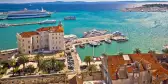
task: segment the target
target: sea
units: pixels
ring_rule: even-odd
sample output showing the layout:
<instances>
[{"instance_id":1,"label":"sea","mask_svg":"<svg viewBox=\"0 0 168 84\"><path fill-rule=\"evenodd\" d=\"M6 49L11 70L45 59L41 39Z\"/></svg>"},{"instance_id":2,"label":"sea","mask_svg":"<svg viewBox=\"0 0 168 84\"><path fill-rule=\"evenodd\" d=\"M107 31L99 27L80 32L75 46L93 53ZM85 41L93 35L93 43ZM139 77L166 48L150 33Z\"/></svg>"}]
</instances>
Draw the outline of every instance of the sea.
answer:
<instances>
[{"instance_id":1,"label":"sea","mask_svg":"<svg viewBox=\"0 0 168 84\"><path fill-rule=\"evenodd\" d=\"M22 10L25 8L32 10L40 9L42 8L53 13L51 17L41 18L24 19L10 20L0 20L0 23L16 24L34 22L42 21L47 19L52 20L57 20L57 24L38 25L40 24L33 25L29 25L19 26L4 28L0 28L0 50L15 48L17 47L17 45L16 34L19 33L27 31L34 31L39 28L44 27L57 25L59 21L62 21L64 27L64 31L65 35L72 34L76 34L79 38L83 36L84 32L94 29L101 30L108 30L112 32L119 31L121 32L129 38L129 41L121 43L118 43L114 41L110 44L103 43L103 45L94 48L94 53L93 51L93 47L88 46L90 45L85 45L84 49L77 47L77 50L81 59L83 60L85 56L97 56L95 57L101 56L102 53L105 53L109 55L114 55L120 53L118 52L122 52L125 54L133 53L134 48L138 48L144 53L145 53L152 49L159 53L161 53L162 50L164 45L168 44L168 12L152 12L154 13L148 12L122 12L121 9L128 6L129 5L134 3L139 4L139 2L86 2L79 2L67 3L61 2L57 3L52 2L54 3L38 3L16 4L0 4L0 12L15 11ZM67 16L76 16L77 20L69 21L64 21L63 19Z\"/></svg>"}]
</instances>

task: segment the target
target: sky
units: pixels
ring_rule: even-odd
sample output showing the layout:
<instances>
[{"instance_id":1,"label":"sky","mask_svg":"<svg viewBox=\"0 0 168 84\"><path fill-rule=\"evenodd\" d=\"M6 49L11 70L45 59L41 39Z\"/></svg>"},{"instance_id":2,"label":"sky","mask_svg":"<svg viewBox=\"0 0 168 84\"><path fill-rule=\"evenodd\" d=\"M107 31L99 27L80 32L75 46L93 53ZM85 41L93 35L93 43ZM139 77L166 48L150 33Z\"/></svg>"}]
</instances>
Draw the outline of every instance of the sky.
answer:
<instances>
[{"instance_id":1,"label":"sky","mask_svg":"<svg viewBox=\"0 0 168 84\"><path fill-rule=\"evenodd\" d=\"M37 2L52 2L57 0L0 0L0 3L24 3ZM58 0L61 1L69 2L72 1L85 1L90 2L103 1L128 1L126 0ZM131 1L168 1L168 0L128 0Z\"/></svg>"}]
</instances>

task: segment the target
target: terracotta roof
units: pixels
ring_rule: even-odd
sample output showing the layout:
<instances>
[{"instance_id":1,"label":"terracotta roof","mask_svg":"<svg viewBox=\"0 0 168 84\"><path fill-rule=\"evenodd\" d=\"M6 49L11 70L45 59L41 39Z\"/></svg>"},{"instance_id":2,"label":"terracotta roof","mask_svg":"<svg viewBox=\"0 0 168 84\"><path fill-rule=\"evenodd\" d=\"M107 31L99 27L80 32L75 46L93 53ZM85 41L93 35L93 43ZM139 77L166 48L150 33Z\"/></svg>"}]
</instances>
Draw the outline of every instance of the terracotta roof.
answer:
<instances>
[{"instance_id":1,"label":"terracotta roof","mask_svg":"<svg viewBox=\"0 0 168 84\"><path fill-rule=\"evenodd\" d=\"M62 26L55 26L51 27L44 27L36 30L39 32L44 31L59 32L64 32L64 30Z\"/></svg>"},{"instance_id":2,"label":"terracotta roof","mask_svg":"<svg viewBox=\"0 0 168 84\"><path fill-rule=\"evenodd\" d=\"M30 31L28 32L23 32L19 34L23 37L21 38L28 38L34 35L39 35L39 33L35 31Z\"/></svg>"},{"instance_id":3,"label":"terracotta roof","mask_svg":"<svg viewBox=\"0 0 168 84\"><path fill-rule=\"evenodd\" d=\"M129 66L128 68L127 66L127 71L128 73L132 73L134 68L133 66Z\"/></svg>"},{"instance_id":4,"label":"terracotta roof","mask_svg":"<svg viewBox=\"0 0 168 84\"><path fill-rule=\"evenodd\" d=\"M125 61L124 60L122 56L114 55L116 56L108 56L108 61L107 59L108 65L108 69L110 74L110 78L111 76L112 80L116 80L117 79L117 75L116 74L118 69L120 65L123 65L127 62Z\"/></svg>"}]
</instances>

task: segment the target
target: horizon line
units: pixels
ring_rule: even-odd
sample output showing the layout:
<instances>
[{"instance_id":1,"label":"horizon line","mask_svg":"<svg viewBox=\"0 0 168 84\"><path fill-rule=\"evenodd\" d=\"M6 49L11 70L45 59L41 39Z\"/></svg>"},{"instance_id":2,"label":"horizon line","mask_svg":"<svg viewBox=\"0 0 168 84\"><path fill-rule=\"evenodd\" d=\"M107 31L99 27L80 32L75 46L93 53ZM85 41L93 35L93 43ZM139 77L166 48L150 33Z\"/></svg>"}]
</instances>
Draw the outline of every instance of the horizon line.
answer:
<instances>
[{"instance_id":1,"label":"horizon line","mask_svg":"<svg viewBox=\"0 0 168 84\"><path fill-rule=\"evenodd\" d=\"M37 3L51 3L54 2L52 3L57 2L61 2L65 3L72 2L81 2L86 3L84 2L89 3L96 2L94 3L99 2L168 2L168 1L147 1L141 0L133 1L129 0L131 1L120 0L122 1L53 1L49 2L51 1L47 2L37 2L39 1L35 2L19 2L21 3L15 2L6 2L0 3L1 4L24 4Z\"/></svg>"}]
</instances>

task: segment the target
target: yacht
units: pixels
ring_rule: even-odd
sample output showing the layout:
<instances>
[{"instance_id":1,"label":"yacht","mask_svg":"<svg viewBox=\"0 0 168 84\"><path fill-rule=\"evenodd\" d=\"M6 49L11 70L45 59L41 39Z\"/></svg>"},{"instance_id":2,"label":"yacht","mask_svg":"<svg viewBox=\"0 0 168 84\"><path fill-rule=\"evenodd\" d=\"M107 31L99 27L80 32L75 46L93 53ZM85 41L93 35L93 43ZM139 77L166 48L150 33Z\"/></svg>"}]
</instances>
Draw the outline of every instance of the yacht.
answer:
<instances>
[{"instance_id":1,"label":"yacht","mask_svg":"<svg viewBox=\"0 0 168 84\"><path fill-rule=\"evenodd\" d=\"M30 18L34 18L47 17L51 16L51 12L48 12L42 8L42 10L29 10L25 8L24 10L18 11L9 11L7 14L7 18L5 19L21 19Z\"/></svg>"},{"instance_id":2,"label":"yacht","mask_svg":"<svg viewBox=\"0 0 168 84\"><path fill-rule=\"evenodd\" d=\"M109 44L111 44L112 41L109 39L105 39L105 42Z\"/></svg>"},{"instance_id":3,"label":"yacht","mask_svg":"<svg viewBox=\"0 0 168 84\"><path fill-rule=\"evenodd\" d=\"M39 22L39 24L52 24L56 23L56 20L47 20L49 19Z\"/></svg>"}]
</instances>

